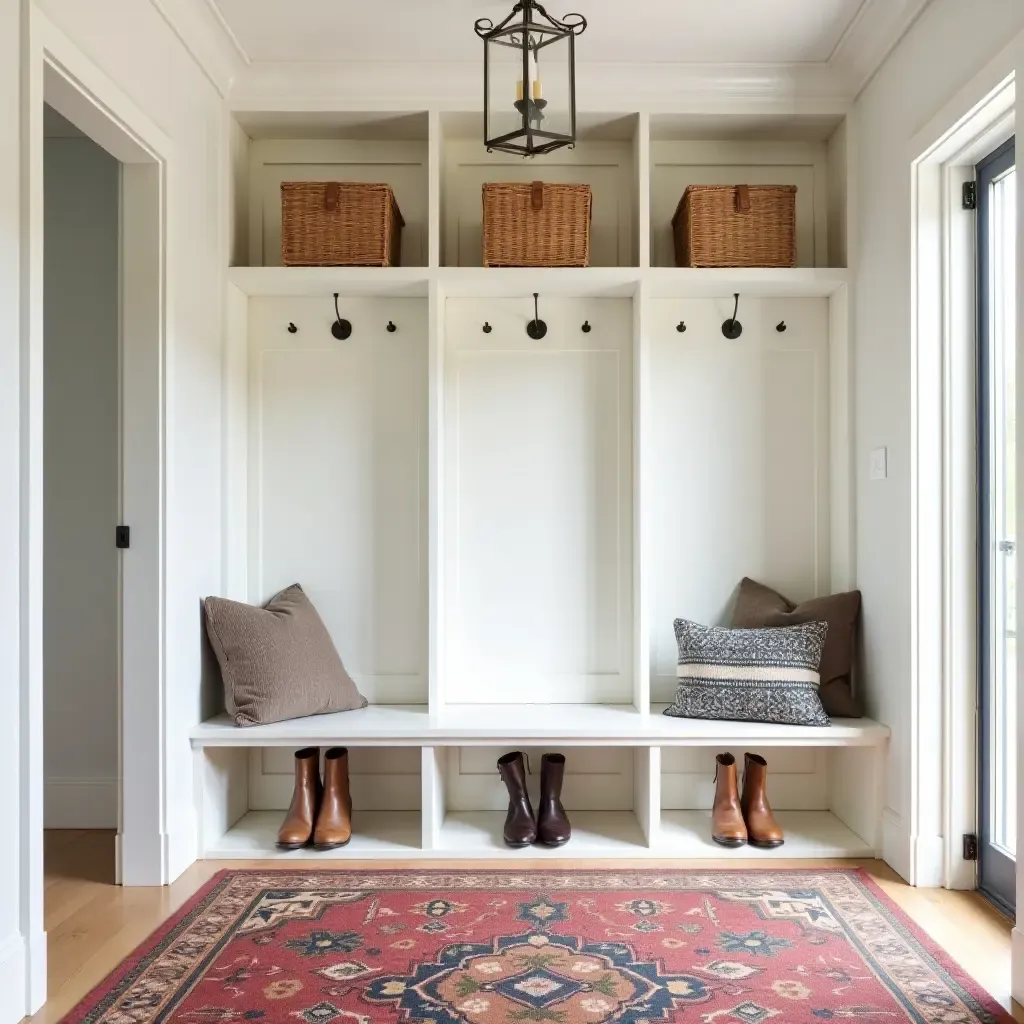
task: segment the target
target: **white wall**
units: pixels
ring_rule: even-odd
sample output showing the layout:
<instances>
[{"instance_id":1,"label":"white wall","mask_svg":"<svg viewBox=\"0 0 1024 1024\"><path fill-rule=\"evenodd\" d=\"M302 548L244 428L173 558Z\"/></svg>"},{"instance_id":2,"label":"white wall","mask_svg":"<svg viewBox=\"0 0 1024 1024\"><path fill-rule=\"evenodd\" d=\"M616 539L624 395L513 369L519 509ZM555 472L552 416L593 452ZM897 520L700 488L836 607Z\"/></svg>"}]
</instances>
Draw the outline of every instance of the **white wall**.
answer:
<instances>
[{"instance_id":1,"label":"white wall","mask_svg":"<svg viewBox=\"0 0 1024 1024\"><path fill-rule=\"evenodd\" d=\"M47 137L44 150L44 327L44 707L45 823L47 828L113 828L117 826L118 728L118 554L112 542L119 506L118 410L119 162L86 137Z\"/></svg>"},{"instance_id":2,"label":"white wall","mask_svg":"<svg viewBox=\"0 0 1024 1024\"><path fill-rule=\"evenodd\" d=\"M857 273L855 296L855 409L856 551L857 581L864 594L864 678L870 714L893 727L893 737L887 779L885 830L886 860L907 876L912 850L910 792L911 557L911 201L910 182L911 162L922 154L911 151L911 139L1024 25L1024 6L1017 0L977 0L968 7L954 0L933 0L860 97L854 109L856 210L853 227L852 256ZM869 480L869 451L884 446L888 448L889 479L882 481ZM923 836L923 842L938 842L938 837Z\"/></svg>"},{"instance_id":3,"label":"white wall","mask_svg":"<svg viewBox=\"0 0 1024 1024\"><path fill-rule=\"evenodd\" d=\"M176 877L195 857L195 830L188 728L201 718L203 663L200 622L200 598L221 591L221 426L223 269L227 262L226 176L227 122L223 100L153 4L127 0L111 0L83 5L77 0L40 0L37 7L172 140L166 216L168 227L166 377L167 402L166 545L166 701L163 726L167 752L167 805L164 835L153 838L165 859L168 877Z\"/></svg>"}]
</instances>

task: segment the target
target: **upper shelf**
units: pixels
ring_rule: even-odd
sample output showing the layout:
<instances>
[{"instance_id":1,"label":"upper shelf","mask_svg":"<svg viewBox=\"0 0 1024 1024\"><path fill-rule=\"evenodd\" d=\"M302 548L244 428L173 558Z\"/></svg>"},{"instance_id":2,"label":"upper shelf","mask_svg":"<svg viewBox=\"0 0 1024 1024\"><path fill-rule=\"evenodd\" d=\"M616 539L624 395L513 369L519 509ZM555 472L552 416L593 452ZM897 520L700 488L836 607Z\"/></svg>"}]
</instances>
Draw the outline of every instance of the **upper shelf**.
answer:
<instances>
[{"instance_id":1,"label":"upper shelf","mask_svg":"<svg viewBox=\"0 0 1024 1024\"><path fill-rule=\"evenodd\" d=\"M355 746L407 746L557 743L568 746L601 744L619 746L698 746L726 748L731 745L841 747L882 745L889 739L890 728L870 719L835 719L829 728L771 725L757 723L670 718L662 714L666 705L654 705L648 715L630 705L451 705L433 715L425 705L386 706L377 704L356 711L298 719L271 725L240 728L225 714L195 726L189 736L194 747L326 746L339 743Z\"/></svg>"},{"instance_id":2,"label":"upper shelf","mask_svg":"<svg viewBox=\"0 0 1024 1024\"><path fill-rule=\"evenodd\" d=\"M248 296L324 297L336 292L347 297L390 297L427 296L432 280L437 282L444 297L521 297L538 290L547 296L580 297L630 297L644 283L652 297L679 297L722 298L738 291L749 297L828 297L849 283L849 272L843 269L819 268L772 269L748 268L724 269L628 268L452 268L233 267L228 270L228 281Z\"/></svg>"},{"instance_id":3,"label":"upper shelf","mask_svg":"<svg viewBox=\"0 0 1024 1024\"><path fill-rule=\"evenodd\" d=\"M346 181L385 182L392 186L404 219L401 262L404 267L479 267L482 259L482 184L499 181L588 184L592 193L590 263L592 268L672 267L674 260L671 222L682 194L689 184L773 184L797 186L797 264L803 268L846 265L848 152L845 121L836 114L711 116L611 112L578 114L577 146L528 160L485 149L479 111L271 112L237 112L232 141L233 263L269 267L281 263L280 184L284 181Z\"/></svg>"}]
</instances>

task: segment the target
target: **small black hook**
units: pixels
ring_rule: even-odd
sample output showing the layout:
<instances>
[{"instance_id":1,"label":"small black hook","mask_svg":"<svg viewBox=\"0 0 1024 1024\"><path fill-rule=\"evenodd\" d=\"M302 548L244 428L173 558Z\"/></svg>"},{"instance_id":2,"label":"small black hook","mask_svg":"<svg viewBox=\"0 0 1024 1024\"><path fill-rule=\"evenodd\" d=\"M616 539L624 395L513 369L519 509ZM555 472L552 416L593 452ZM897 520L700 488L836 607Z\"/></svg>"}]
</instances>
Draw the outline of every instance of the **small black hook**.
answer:
<instances>
[{"instance_id":1,"label":"small black hook","mask_svg":"<svg viewBox=\"0 0 1024 1024\"><path fill-rule=\"evenodd\" d=\"M685 322L681 320L678 324L676 328L677 332L681 333L685 333L687 329L687 326Z\"/></svg>"},{"instance_id":2,"label":"small black hook","mask_svg":"<svg viewBox=\"0 0 1024 1024\"><path fill-rule=\"evenodd\" d=\"M331 332L335 339L340 340L346 340L352 335L352 326L350 321L341 318L338 303L339 293L334 293L334 302L336 314L336 320L332 325Z\"/></svg>"},{"instance_id":3,"label":"small black hook","mask_svg":"<svg viewBox=\"0 0 1024 1024\"><path fill-rule=\"evenodd\" d=\"M487 334L491 333L493 329L489 322L485 322L482 328L483 333Z\"/></svg>"},{"instance_id":4,"label":"small black hook","mask_svg":"<svg viewBox=\"0 0 1024 1024\"><path fill-rule=\"evenodd\" d=\"M786 332L788 328L785 322L786 321L782 321L777 325L776 329L778 333L782 333Z\"/></svg>"},{"instance_id":5,"label":"small black hook","mask_svg":"<svg viewBox=\"0 0 1024 1024\"><path fill-rule=\"evenodd\" d=\"M723 335L730 340L737 340L742 334L743 328L741 323L737 320L739 300L739 293L734 293L735 303L733 316L722 323L722 331Z\"/></svg>"},{"instance_id":6,"label":"small black hook","mask_svg":"<svg viewBox=\"0 0 1024 1024\"><path fill-rule=\"evenodd\" d=\"M294 335L298 332L298 328L293 322L289 322L287 329L289 333Z\"/></svg>"},{"instance_id":7,"label":"small black hook","mask_svg":"<svg viewBox=\"0 0 1024 1024\"><path fill-rule=\"evenodd\" d=\"M590 333L592 329L591 325L589 323L589 319L582 325L581 329L583 333Z\"/></svg>"},{"instance_id":8,"label":"small black hook","mask_svg":"<svg viewBox=\"0 0 1024 1024\"><path fill-rule=\"evenodd\" d=\"M535 308L535 317L527 326L526 330L529 337L535 341L543 339L546 335L547 331L547 326L545 322L539 319L539 293L533 293Z\"/></svg>"},{"instance_id":9,"label":"small black hook","mask_svg":"<svg viewBox=\"0 0 1024 1024\"><path fill-rule=\"evenodd\" d=\"M396 325L391 321L389 320L386 330L390 333L396 333L397 329Z\"/></svg>"}]
</instances>

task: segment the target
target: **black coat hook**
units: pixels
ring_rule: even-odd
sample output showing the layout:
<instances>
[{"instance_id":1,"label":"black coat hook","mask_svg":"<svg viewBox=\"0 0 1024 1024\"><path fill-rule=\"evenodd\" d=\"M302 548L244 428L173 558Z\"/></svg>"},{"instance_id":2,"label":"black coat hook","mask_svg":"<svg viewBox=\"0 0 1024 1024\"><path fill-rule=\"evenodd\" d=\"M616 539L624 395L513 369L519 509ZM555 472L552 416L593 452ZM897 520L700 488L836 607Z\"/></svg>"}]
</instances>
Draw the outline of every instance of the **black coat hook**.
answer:
<instances>
[{"instance_id":1,"label":"black coat hook","mask_svg":"<svg viewBox=\"0 0 1024 1024\"><path fill-rule=\"evenodd\" d=\"M541 340L546 336L547 330L547 326L545 322L539 319L539 307L538 303L539 297L539 293L533 293L535 308L535 315L533 320L528 324L526 329L529 337L533 340Z\"/></svg>"},{"instance_id":2,"label":"black coat hook","mask_svg":"<svg viewBox=\"0 0 1024 1024\"><path fill-rule=\"evenodd\" d=\"M295 335L298 331L298 329L294 322L289 322L287 329L289 333Z\"/></svg>"},{"instance_id":3,"label":"black coat hook","mask_svg":"<svg viewBox=\"0 0 1024 1024\"><path fill-rule=\"evenodd\" d=\"M781 321L776 328L777 332L782 333L786 332L788 328L785 321Z\"/></svg>"},{"instance_id":4,"label":"black coat hook","mask_svg":"<svg viewBox=\"0 0 1024 1024\"><path fill-rule=\"evenodd\" d=\"M386 330L390 333L396 333L397 329L396 325L390 320L387 325Z\"/></svg>"},{"instance_id":5,"label":"black coat hook","mask_svg":"<svg viewBox=\"0 0 1024 1024\"><path fill-rule=\"evenodd\" d=\"M678 324L676 328L677 332L681 333L685 333L687 329L687 326L685 322L681 320Z\"/></svg>"},{"instance_id":6,"label":"black coat hook","mask_svg":"<svg viewBox=\"0 0 1024 1024\"><path fill-rule=\"evenodd\" d=\"M722 328L722 332L725 337L731 340L737 340L742 334L743 328L741 323L737 320L739 299L739 293L734 293L735 301L733 317L723 322Z\"/></svg>"},{"instance_id":7,"label":"black coat hook","mask_svg":"<svg viewBox=\"0 0 1024 1024\"><path fill-rule=\"evenodd\" d=\"M491 333L493 329L489 322L485 322L482 328L483 333L487 334Z\"/></svg>"},{"instance_id":8,"label":"black coat hook","mask_svg":"<svg viewBox=\"0 0 1024 1024\"><path fill-rule=\"evenodd\" d=\"M589 319L582 325L581 329L583 333L590 333L592 329L591 325L589 323Z\"/></svg>"},{"instance_id":9,"label":"black coat hook","mask_svg":"<svg viewBox=\"0 0 1024 1024\"><path fill-rule=\"evenodd\" d=\"M349 320L341 318L338 303L339 297L339 293L334 293L334 301L336 316L336 320L331 327L331 332L334 338L338 340L346 340L352 335L352 326Z\"/></svg>"}]
</instances>

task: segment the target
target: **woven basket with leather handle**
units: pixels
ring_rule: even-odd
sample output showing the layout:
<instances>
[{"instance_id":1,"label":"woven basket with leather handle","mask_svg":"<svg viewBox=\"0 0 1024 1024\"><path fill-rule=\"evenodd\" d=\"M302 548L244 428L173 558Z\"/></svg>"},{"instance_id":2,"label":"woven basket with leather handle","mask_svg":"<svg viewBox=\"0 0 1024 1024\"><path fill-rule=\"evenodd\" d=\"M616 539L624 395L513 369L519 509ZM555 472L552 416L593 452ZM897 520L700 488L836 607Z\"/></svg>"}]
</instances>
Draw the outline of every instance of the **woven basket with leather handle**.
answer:
<instances>
[{"instance_id":1,"label":"woven basket with leather handle","mask_svg":"<svg viewBox=\"0 0 1024 1024\"><path fill-rule=\"evenodd\" d=\"M401 253L401 233L404 222L391 188L384 184L322 182L285 182L281 184L282 204L282 262L286 266L399 266Z\"/></svg>"},{"instance_id":2,"label":"woven basket with leather handle","mask_svg":"<svg viewBox=\"0 0 1024 1024\"><path fill-rule=\"evenodd\" d=\"M489 267L585 267L589 265L592 194L589 185L544 183L536 181L530 184L516 183L488 183L483 185L483 265Z\"/></svg>"},{"instance_id":3,"label":"woven basket with leather handle","mask_svg":"<svg viewBox=\"0 0 1024 1024\"><path fill-rule=\"evenodd\" d=\"M673 218L676 262L679 267L796 267L795 186L741 186L691 186L686 189Z\"/></svg>"}]
</instances>

